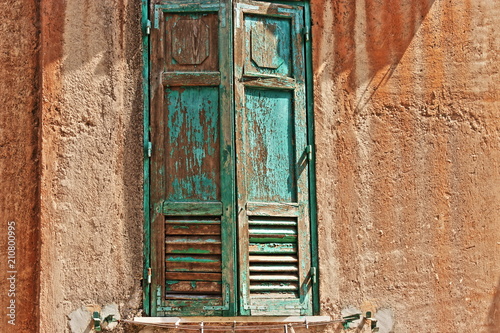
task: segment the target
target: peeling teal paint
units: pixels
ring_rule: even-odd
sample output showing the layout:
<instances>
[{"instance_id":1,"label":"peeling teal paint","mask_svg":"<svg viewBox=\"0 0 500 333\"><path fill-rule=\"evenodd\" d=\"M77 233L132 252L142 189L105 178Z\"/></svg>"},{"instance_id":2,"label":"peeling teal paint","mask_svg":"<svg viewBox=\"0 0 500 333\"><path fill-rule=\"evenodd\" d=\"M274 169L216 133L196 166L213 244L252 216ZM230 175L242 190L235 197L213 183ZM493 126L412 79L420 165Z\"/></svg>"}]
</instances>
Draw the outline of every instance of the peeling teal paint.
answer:
<instances>
[{"instance_id":1,"label":"peeling teal paint","mask_svg":"<svg viewBox=\"0 0 500 333\"><path fill-rule=\"evenodd\" d=\"M196 240L194 236L178 235L170 230L190 230L188 225L167 226L169 240L168 255L160 251L153 258L153 264L160 263L160 269L171 268L170 272L191 272L191 267L202 267L204 263L211 269L222 266L222 278L229 294L229 308L219 300L174 300L162 298L164 291L175 285L175 291L200 288L207 288L208 284L199 283L184 277L190 274L170 275L173 280L153 281L153 288L158 291L158 296L152 300L161 315L240 315L262 314L247 307L265 304L269 309L264 315L302 315L311 313L310 285L305 275L309 274L308 207L308 159L304 159L305 149L312 134L307 134L306 91L304 87L303 10L304 3L295 1L286 6L254 2L251 7L260 7L261 12L247 15L247 19L236 23L248 32L245 45L249 58L236 63L236 73L246 72L233 80L231 26L233 1L176 2L167 0L153 6L154 25L157 29L164 26L163 18L179 16L195 18L219 14L219 73L195 71L175 77L176 71L160 73L160 88L151 95L161 96L157 111L163 116L155 128L165 130L159 146L155 144L153 153L163 157L154 170L164 182L164 195L152 205L159 208L153 225L168 223L170 217L218 217L222 228L220 238L199 238L218 252L217 244L223 243L221 256L202 248L174 245ZM259 288L250 285L247 264L251 256L275 255L288 257L283 264L278 260L260 266L266 270L270 267L301 270L294 276L301 279L300 285L282 281L261 283ZM292 203L296 206L276 207L266 210L264 216L270 217L251 226L242 224L250 234L236 233L237 222L235 211L237 197L240 202L239 208L244 209L249 201ZM235 118L233 112L233 81L236 86L243 82L246 101L242 103L236 99L237 108L243 115L243 128L235 129ZM286 299L252 299L252 293L270 294L273 290L292 291L296 298ZM238 177L247 177L248 187L240 186L242 193L235 192L235 152L244 167L239 170ZM236 265L238 243L244 243L247 249L240 252L241 292L237 288ZM154 38L163 53L170 31L164 31ZM241 134L245 145L242 149L236 149L235 142ZM155 244L165 243L162 226ZM188 84L183 85L181 80L189 79ZM237 304L240 292L243 296Z\"/></svg>"},{"instance_id":2,"label":"peeling teal paint","mask_svg":"<svg viewBox=\"0 0 500 333\"><path fill-rule=\"evenodd\" d=\"M243 139L247 144L244 151L240 153L251 171L245 174L248 178L248 201L255 201L293 202L296 198L294 136L292 93L288 91L281 91L250 89L246 88L246 105L244 113L244 122L243 126L246 130L243 134Z\"/></svg>"},{"instance_id":3,"label":"peeling teal paint","mask_svg":"<svg viewBox=\"0 0 500 333\"><path fill-rule=\"evenodd\" d=\"M205 258L191 257L167 257L167 259L165 260L172 262L191 262L208 263L212 263L219 262L219 260Z\"/></svg>"},{"instance_id":4,"label":"peeling teal paint","mask_svg":"<svg viewBox=\"0 0 500 333\"><path fill-rule=\"evenodd\" d=\"M171 252L174 253L179 253L200 254L208 254L211 252L207 250L196 249L194 248L190 248L186 250L175 250Z\"/></svg>"}]
</instances>

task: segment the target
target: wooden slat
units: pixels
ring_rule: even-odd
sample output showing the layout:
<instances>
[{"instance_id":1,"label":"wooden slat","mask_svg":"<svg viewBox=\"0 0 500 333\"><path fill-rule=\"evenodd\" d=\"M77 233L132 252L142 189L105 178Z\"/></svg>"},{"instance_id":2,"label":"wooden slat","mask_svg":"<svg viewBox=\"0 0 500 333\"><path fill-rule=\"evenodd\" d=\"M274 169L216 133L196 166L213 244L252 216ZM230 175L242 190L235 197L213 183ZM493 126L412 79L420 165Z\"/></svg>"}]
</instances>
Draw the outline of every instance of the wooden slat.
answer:
<instances>
[{"instance_id":1,"label":"wooden slat","mask_svg":"<svg viewBox=\"0 0 500 333\"><path fill-rule=\"evenodd\" d=\"M254 217L252 217L248 222L250 226L258 226L256 225L265 226L297 226L297 222L296 221L286 220L276 220L272 219L272 220L268 219L268 220L261 219Z\"/></svg>"},{"instance_id":2,"label":"wooden slat","mask_svg":"<svg viewBox=\"0 0 500 333\"><path fill-rule=\"evenodd\" d=\"M298 267L295 265L275 265L271 266L267 265L250 265L249 268L250 272L298 272Z\"/></svg>"},{"instance_id":3,"label":"wooden slat","mask_svg":"<svg viewBox=\"0 0 500 333\"><path fill-rule=\"evenodd\" d=\"M280 227L258 226L251 226L249 229L250 237L255 236L276 236L281 235L286 236L297 235L297 231L296 227L278 226Z\"/></svg>"},{"instance_id":4,"label":"wooden slat","mask_svg":"<svg viewBox=\"0 0 500 333\"><path fill-rule=\"evenodd\" d=\"M190 293L203 294L220 294L222 291L222 286L220 282L194 281L166 281L166 289L167 293Z\"/></svg>"},{"instance_id":5,"label":"wooden slat","mask_svg":"<svg viewBox=\"0 0 500 333\"><path fill-rule=\"evenodd\" d=\"M222 204L221 202L164 202L162 207L162 211L164 215L173 216L184 216L188 215L203 216L221 216L223 211Z\"/></svg>"},{"instance_id":6,"label":"wooden slat","mask_svg":"<svg viewBox=\"0 0 500 333\"><path fill-rule=\"evenodd\" d=\"M166 223L165 231L167 235L220 235L221 229L220 224L196 224L174 223Z\"/></svg>"},{"instance_id":7,"label":"wooden slat","mask_svg":"<svg viewBox=\"0 0 500 333\"><path fill-rule=\"evenodd\" d=\"M210 236L193 236L185 235L183 236L166 236L165 239L166 243L170 244L181 243L190 243L195 244L199 243L201 244L205 243L216 244L221 244L221 237L216 235Z\"/></svg>"},{"instance_id":8,"label":"wooden slat","mask_svg":"<svg viewBox=\"0 0 500 333\"><path fill-rule=\"evenodd\" d=\"M252 202L248 202L246 205L247 215L252 216L259 216L282 217L295 217L299 215L298 204L296 203L270 203ZM282 219L276 219L276 222L280 221ZM273 219L269 221L274 221Z\"/></svg>"},{"instance_id":9,"label":"wooden slat","mask_svg":"<svg viewBox=\"0 0 500 333\"><path fill-rule=\"evenodd\" d=\"M294 263L298 261L296 256L286 256L288 255L280 256L272 256L264 255L266 256L254 255L250 255L249 257L249 261L252 262L264 262L275 263L292 262Z\"/></svg>"},{"instance_id":10,"label":"wooden slat","mask_svg":"<svg viewBox=\"0 0 500 333\"><path fill-rule=\"evenodd\" d=\"M220 244L208 243L166 243L166 250L165 250L167 254L221 254L221 248Z\"/></svg>"},{"instance_id":11,"label":"wooden slat","mask_svg":"<svg viewBox=\"0 0 500 333\"><path fill-rule=\"evenodd\" d=\"M221 295L209 295L189 294L169 294L164 298L171 300L194 300L198 301L205 300L219 300L222 302L222 298ZM217 305L222 305L222 303L221 304L214 304Z\"/></svg>"},{"instance_id":12,"label":"wooden slat","mask_svg":"<svg viewBox=\"0 0 500 333\"><path fill-rule=\"evenodd\" d=\"M296 244L292 243L266 243L262 244L254 243L249 243L249 254L265 254L280 253L278 254L285 253L297 253L297 248Z\"/></svg>"},{"instance_id":13,"label":"wooden slat","mask_svg":"<svg viewBox=\"0 0 500 333\"><path fill-rule=\"evenodd\" d=\"M290 299L290 300L294 299L296 300L298 296L296 292L274 292L274 294L271 290L271 292L261 293L253 293L251 296L251 300L256 301L261 301L266 300L266 304L270 300Z\"/></svg>"},{"instance_id":14,"label":"wooden slat","mask_svg":"<svg viewBox=\"0 0 500 333\"><path fill-rule=\"evenodd\" d=\"M191 281L221 281L222 279L222 274L220 273L202 273L182 272L167 272L164 277L168 280Z\"/></svg>"},{"instance_id":15,"label":"wooden slat","mask_svg":"<svg viewBox=\"0 0 500 333\"><path fill-rule=\"evenodd\" d=\"M298 289L298 284L292 284L294 283L287 284L279 283L281 284L269 285L250 285L250 291L253 292L258 292L279 291L284 291L282 292L291 291L297 291Z\"/></svg>"},{"instance_id":16,"label":"wooden slat","mask_svg":"<svg viewBox=\"0 0 500 333\"><path fill-rule=\"evenodd\" d=\"M184 72L186 73L178 72L164 72L162 75L162 82L164 86L216 86L220 85L221 81L220 72Z\"/></svg>"},{"instance_id":17,"label":"wooden slat","mask_svg":"<svg viewBox=\"0 0 500 333\"><path fill-rule=\"evenodd\" d=\"M256 235L249 238L250 242L255 243L285 243L296 242L298 236L294 235Z\"/></svg>"},{"instance_id":18,"label":"wooden slat","mask_svg":"<svg viewBox=\"0 0 500 333\"><path fill-rule=\"evenodd\" d=\"M214 255L166 255L166 271L179 272L221 272L222 267L221 260L220 256Z\"/></svg>"},{"instance_id":19,"label":"wooden slat","mask_svg":"<svg viewBox=\"0 0 500 333\"><path fill-rule=\"evenodd\" d=\"M174 223L193 224L220 224L220 217L204 216L168 216L165 220L166 223Z\"/></svg>"},{"instance_id":20,"label":"wooden slat","mask_svg":"<svg viewBox=\"0 0 500 333\"><path fill-rule=\"evenodd\" d=\"M260 79L243 82L246 87L258 88L277 89L281 90L285 89L294 90L297 86L294 79L288 78L273 78L271 79Z\"/></svg>"},{"instance_id":21,"label":"wooden slat","mask_svg":"<svg viewBox=\"0 0 500 333\"><path fill-rule=\"evenodd\" d=\"M253 281L298 281L298 276L296 275L254 275L250 274L250 280Z\"/></svg>"},{"instance_id":22,"label":"wooden slat","mask_svg":"<svg viewBox=\"0 0 500 333\"><path fill-rule=\"evenodd\" d=\"M187 271L198 272L221 272L221 266L220 262L218 263L191 263L171 262L167 262L166 267L167 273L168 271L177 272L183 272Z\"/></svg>"}]
</instances>

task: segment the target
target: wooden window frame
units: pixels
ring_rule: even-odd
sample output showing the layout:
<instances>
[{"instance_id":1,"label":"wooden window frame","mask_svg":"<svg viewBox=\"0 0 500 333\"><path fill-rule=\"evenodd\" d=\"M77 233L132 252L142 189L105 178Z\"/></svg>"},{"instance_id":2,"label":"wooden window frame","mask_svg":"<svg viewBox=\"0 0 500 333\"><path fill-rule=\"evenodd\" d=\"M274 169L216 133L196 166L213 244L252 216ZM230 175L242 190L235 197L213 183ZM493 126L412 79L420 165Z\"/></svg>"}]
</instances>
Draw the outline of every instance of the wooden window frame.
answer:
<instances>
[{"instance_id":1,"label":"wooden window frame","mask_svg":"<svg viewBox=\"0 0 500 333\"><path fill-rule=\"evenodd\" d=\"M142 41L144 66L143 71L144 115L144 200L144 238L143 305L144 311L147 315L154 316L158 314L153 305L156 291L151 288L151 241L150 182L150 160L151 154L150 131L150 87L149 83L150 71L149 61L150 57L150 37L149 33L154 23L154 18L149 19L149 0L141 0L142 6L142 17L143 37ZM309 144L314 147L313 105L311 48L310 27L311 18L309 5L308 1L275 1L271 0L266 2L285 4L289 3L304 6L304 17L307 35L304 47L306 57L305 61L307 108L307 134ZM318 268L316 223L317 217L316 209L315 184L314 149L310 152L311 160L309 167L309 196L311 251L311 266L316 270L316 278L319 274ZM313 283L312 288L312 314L319 314L319 283ZM231 310L224 311L225 315L239 315L238 304L238 297L231 295ZM239 286L234 277L233 287ZM232 27L232 20L228 19L227 24ZM231 218L236 218L235 213L231 212ZM233 9L229 8L227 9L230 13ZM232 14L227 16L232 19ZM234 197L234 193L230 194Z\"/></svg>"}]
</instances>

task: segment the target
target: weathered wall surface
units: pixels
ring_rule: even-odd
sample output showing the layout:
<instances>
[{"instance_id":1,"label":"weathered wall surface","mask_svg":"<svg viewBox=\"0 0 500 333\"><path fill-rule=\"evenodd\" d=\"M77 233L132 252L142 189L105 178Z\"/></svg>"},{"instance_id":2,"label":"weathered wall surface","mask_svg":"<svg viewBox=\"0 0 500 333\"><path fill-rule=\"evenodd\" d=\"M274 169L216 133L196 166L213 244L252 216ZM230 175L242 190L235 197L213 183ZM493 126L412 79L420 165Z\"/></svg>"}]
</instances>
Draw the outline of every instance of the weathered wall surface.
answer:
<instances>
[{"instance_id":1,"label":"weathered wall surface","mask_svg":"<svg viewBox=\"0 0 500 333\"><path fill-rule=\"evenodd\" d=\"M499 96L500 10L498 2L486 0L470 1L415 0L411 1L331 1L313 0L315 100L321 285L322 311L336 317L340 310L349 306L370 308L369 304L392 311L394 318L394 332L498 332L500 328L500 130Z\"/></svg>"},{"instance_id":2,"label":"weathered wall surface","mask_svg":"<svg viewBox=\"0 0 500 333\"><path fill-rule=\"evenodd\" d=\"M36 1L24 0L11 2L1 1L0 6L2 17L0 25L0 210L0 332L29 332L37 329L38 260L39 188L39 95L38 51L39 47L38 10ZM10 236L8 229L11 225Z\"/></svg>"},{"instance_id":3,"label":"weathered wall surface","mask_svg":"<svg viewBox=\"0 0 500 333\"><path fill-rule=\"evenodd\" d=\"M142 223L142 114L140 1L90 1L68 0L64 1L44 1L42 5L43 65L43 103L42 201L41 322L41 332L49 333L84 330L91 322L85 311L79 311L80 307L89 305L102 306L116 304L122 317L135 316L142 303Z\"/></svg>"},{"instance_id":4,"label":"weathered wall surface","mask_svg":"<svg viewBox=\"0 0 500 333\"><path fill-rule=\"evenodd\" d=\"M387 314L395 332L498 332L500 324L500 183L499 48L500 7L495 1L393 0L362 0L344 1L312 0L320 261L322 313L337 318L342 310L351 307ZM35 2L22 0L0 5L4 18L0 26L0 104L4 111L0 120L0 190L1 244L6 244L5 222L16 219L22 237L18 249L19 267L17 300L20 306L16 323L19 332L71 332L91 323L82 306L116 304L123 318L136 315L142 300L142 112L139 1L121 0L106 2L68 0ZM0 279L5 279L5 261L1 261ZM0 331L5 331L6 319L2 314ZM0 307L6 308L6 298L0 297ZM2 246L0 256L5 257L6 248Z\"/></svg>"}]
</instances>

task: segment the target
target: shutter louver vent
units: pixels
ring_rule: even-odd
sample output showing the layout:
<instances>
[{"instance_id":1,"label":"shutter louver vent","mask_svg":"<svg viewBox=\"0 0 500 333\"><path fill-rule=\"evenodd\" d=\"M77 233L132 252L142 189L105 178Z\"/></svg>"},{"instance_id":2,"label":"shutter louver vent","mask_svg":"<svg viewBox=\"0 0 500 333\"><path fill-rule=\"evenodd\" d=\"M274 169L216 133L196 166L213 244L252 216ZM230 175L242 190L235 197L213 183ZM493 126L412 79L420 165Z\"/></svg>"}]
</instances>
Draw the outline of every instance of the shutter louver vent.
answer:
<instances>
[{"instance_id":1,"label":"shutter louver vent","mask_svg":"<svg viewBox=\"0 0 500 333\"><path fill-rule=\"evenodd\" d=\"M255 298L297 298L299 290L298 282L299 280L299 273L297 251L297 220L293 217L286 217L286 218L254 216L249 218L249 261L250 283L250 297Z\"/></svg>"},{"instance_id":2,"label":"shutter louver vent","mask_svg":"<svg viewBox=\"0 0 500 333\"><path fill-rule=\"evenodd\" d=\"M221 282L222 278L221 251L221 226L219 217L171 217L167 216L165 220L166 242L166 269L165 273L166 283L166 290L165 295L166 299L194 299L221 298L222 294Z\"/></svg>"}]
</instances>

